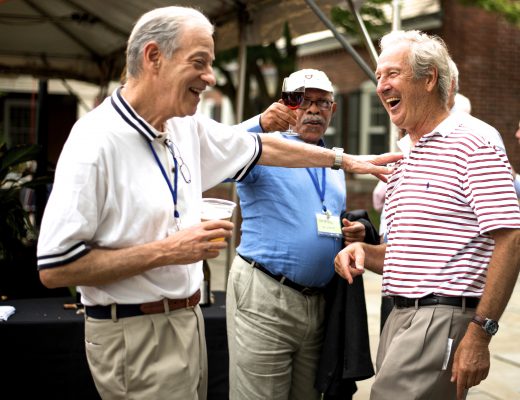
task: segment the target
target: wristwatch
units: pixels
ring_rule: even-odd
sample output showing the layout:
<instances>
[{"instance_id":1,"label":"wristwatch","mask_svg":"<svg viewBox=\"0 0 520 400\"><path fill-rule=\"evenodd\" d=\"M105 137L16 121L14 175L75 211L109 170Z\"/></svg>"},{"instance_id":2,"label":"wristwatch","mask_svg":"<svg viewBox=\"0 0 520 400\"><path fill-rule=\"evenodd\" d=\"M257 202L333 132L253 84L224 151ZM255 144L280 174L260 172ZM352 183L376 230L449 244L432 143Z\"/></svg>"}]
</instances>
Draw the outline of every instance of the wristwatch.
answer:
<instances>
[{"instance_id":1,"label":"wristwatch","mask_svg":"<svg viewBox=\"0 0 520 400\"><path fill-rule=\"evenodd\" d=\"M342 165L342 161L343 157L344 149L339 147L333 147L332 149L335 153L335 157L334 162L331 168L334 170L336 170L340 169Z\"/></svg>"},{"instance_id":2,"label":"wristwatch","mask_svg":"<svg viewBox=\"0 0 520 400\"><path fill-rule=\"evenodd\" d=\"M474 315L471 321L475 323L481 327L485 332L491 336L495 335L499 329L499 325L497 321L478 315Z\"/></svg>"}]
</instances>

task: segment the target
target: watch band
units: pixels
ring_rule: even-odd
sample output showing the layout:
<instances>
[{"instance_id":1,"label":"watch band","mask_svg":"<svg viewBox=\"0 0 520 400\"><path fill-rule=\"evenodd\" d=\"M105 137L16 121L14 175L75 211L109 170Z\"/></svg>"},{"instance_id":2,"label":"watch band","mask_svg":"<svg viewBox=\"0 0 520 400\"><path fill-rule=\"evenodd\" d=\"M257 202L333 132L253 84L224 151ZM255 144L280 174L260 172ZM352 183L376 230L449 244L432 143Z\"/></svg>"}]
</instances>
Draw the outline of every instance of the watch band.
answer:
<instances>
[{"instance_id":1,"label":"watch band","mask_svg":"<svg viewBox=\"0 0 520 400\"><path fill-rule=\"evenodd\" d=\"M333 147L332 150L335 151L335 157L334 162L331 168L334 170L337 170L341 168L342 164L344 149L342 148L337 147Z\"/></svg>"},{"instance_id":2,"label":"watch band","mask_svg":"<svg viewBox=\"0 0 520 400\"><path fill-rule=\"evenodd\" d=\"M472 319L471 322L472 322L480 326L488 335L492 336L496 334L498 330L499 326L498 322L480 315L475 314Z\"/></svg>"}]
</instances>

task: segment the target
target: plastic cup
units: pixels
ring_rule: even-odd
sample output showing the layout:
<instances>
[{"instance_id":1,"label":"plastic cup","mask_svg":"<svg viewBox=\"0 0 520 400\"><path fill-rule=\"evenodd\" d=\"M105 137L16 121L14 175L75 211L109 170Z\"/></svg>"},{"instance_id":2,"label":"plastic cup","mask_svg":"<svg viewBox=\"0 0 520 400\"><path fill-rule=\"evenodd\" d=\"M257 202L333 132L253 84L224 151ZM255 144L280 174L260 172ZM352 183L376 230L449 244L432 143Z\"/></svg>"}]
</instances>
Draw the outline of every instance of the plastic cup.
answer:
<instances>
[{"instance_id":1,"label":"plastic cup","mask_svg":"<svg viewBox=\"0 0 520 400\"><path fill-rule=\"evenodd\" d=\"M236 205L234 202L222 199L214 198L202 198L202 204L201 221L218 220L231 220L232 215ZM222 241L225 239L223 237L214 239L211 241Z\"/></svg>"}]
</instances>

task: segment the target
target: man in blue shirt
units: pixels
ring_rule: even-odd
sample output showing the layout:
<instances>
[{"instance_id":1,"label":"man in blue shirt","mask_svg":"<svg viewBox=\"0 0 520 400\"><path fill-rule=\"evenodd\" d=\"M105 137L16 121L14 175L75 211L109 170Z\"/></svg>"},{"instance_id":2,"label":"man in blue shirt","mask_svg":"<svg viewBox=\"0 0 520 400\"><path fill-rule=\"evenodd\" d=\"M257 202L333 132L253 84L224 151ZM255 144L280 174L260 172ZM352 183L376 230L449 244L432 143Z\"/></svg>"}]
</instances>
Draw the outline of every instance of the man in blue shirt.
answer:
<instances>
[{"instance_id":1,"label":"man in blue shirt","mask_svg":"<svg viewBox=\"0 0 520 400\"><path fill-rule=\"evenodd\" d=\"M241 242L229 274L226 305L230 363L230 399L264 400L269 399L319 399L319 394L313 387L324 331L324 303L323 289L334 275L334 258L342 246L343 236L339 213L346 208L346 189L344 171L327 168L291 168L255 166L245 179L237 185L243 221ZM305 99L296 112L297 121L293 128L300 136L285 136L283 132L272 133L287 139L324 147L323 137L336 108L332 84L322 71L307 69L294 72L289 78L292 83L305 82ZM364 230L355 225L344 229L345 237L363 239Z\"/></svg>"}]
</instances>

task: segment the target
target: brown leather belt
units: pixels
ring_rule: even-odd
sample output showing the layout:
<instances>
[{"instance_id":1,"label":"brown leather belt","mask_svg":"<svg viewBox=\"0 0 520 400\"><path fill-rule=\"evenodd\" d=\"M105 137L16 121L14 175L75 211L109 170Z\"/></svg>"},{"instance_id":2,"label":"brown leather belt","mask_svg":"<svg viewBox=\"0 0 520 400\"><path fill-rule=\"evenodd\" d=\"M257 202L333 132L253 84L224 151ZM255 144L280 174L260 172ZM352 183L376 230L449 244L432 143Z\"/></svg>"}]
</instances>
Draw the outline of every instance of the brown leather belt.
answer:
<instances>
[{"instance_id":1,"label":"brown leather belt","mask_svg":"<svg viewBox=\"0 0 520 400\"><path fill-rule=\"evenodd\" d=\"M112 306L115 306L115 318L117 319L141 315L163 313L180 309L194 307L199 303L201 294L199 289L193 295L188 298L182 299L166 299L153 302L138 304L123 304L88 306L85 307L85 314L90 317L97 319L112 319ZM164 308L167 303L168 310Z\"/></svg>"}]
</instances>

